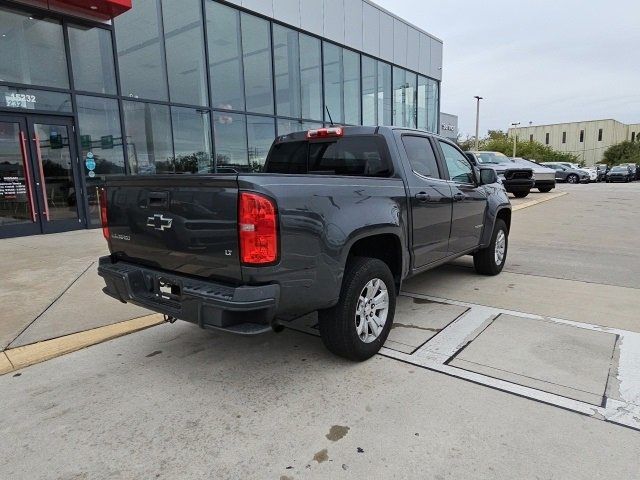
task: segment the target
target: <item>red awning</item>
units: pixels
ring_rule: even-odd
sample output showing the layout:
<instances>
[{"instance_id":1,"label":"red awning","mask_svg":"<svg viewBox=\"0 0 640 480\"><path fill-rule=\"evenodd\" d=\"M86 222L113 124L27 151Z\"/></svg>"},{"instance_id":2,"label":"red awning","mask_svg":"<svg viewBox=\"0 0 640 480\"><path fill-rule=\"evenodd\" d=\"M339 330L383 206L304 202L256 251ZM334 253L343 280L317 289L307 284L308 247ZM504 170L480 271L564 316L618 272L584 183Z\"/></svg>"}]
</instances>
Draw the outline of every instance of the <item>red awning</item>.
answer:
<instances>
[{"instance_id":1,"label":"red awning","mask_svg":"<svg viewBox=\"0 0 640 480\"><path fill-rule=\"evenodd\" d=\"M56 12L67 13L97 20L109 20L131 9L132 7L132 0L17 0L25 3L40 6Z\"/></svg>"},{"instance_id":2,"label":"red awning","mask_svg":"<svg viewBox=\"0 0 640 480\"><path fill-rule=\"evenodd\" d=\"M67 7L76 8L87 13L92 13L98 16L108 16L109 18L113 18L123 13L132 8L132 4L131 0L49 0L50 8L55 9L57 3Z\"/></svg>"}]
</instances>

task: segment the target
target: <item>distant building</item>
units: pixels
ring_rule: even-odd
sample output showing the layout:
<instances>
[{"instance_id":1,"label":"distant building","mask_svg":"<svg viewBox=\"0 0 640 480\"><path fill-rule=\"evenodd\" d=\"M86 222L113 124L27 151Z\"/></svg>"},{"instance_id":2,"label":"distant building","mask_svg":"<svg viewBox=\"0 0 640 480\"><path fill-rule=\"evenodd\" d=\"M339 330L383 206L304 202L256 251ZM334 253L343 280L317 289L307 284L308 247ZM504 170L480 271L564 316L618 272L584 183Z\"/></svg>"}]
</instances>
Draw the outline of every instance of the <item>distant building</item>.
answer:
<instances>
[{"instance_id":1,"label":"distant building","mask_svg":"<svg viewBox=\"0 0 640 480\"><path fill-rule=\"evenodd\" d=\"M458 116L441 112L440 115L440 124L439 133L443 136L455 141L457 141L458 135Z\"/></svg>"},{"instance_id":2,"label":"distant building","mask_svg":"<svg viewBox=\"0 0 640 480\"><path fill-rule=\"evenodd\" d=\"M581 161L590 166L601 162L605 151L609 147L627 140L633 141L640 138L640 123L628 125L612 119L543 125L534 125L526 127L510 128L508 134L511 139L515 133L519 141L536 141L549 146L556 150L577 155Z\"/></svg>"}]
</instances>

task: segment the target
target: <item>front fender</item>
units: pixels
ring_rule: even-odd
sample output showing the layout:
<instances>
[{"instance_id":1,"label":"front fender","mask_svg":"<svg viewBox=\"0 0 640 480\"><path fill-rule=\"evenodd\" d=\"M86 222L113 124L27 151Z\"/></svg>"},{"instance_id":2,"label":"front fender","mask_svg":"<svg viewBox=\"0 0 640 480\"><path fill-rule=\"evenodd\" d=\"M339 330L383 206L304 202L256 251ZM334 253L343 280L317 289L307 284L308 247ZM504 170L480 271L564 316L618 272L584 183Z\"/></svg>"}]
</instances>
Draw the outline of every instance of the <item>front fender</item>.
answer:
<instances>
[{"instance_id":1,"label":"front fender","mask_svg":"<svg viewBox=\"0 0 640 480\"><path fill-rule=\"evenodd\" d=\"M485 219L483 232L479 248L485 248L490 244L495 225L499 212L505 209L511 211L512 207L506 192L502 186L494 185L487 185L486 188L488 204L485 213Z\"/></svg>"}]
</instances>

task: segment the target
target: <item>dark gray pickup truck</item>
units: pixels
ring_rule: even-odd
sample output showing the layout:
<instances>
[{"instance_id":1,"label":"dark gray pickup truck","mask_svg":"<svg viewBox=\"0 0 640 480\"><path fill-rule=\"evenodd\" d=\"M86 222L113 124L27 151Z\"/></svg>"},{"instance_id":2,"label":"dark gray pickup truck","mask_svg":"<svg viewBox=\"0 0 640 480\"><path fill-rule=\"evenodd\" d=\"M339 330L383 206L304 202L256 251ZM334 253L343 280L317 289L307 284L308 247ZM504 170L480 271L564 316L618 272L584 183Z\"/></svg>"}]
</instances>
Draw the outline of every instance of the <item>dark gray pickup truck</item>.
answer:
<instances>
[{"instance_id":1,"label":"dark gray pickup truck","mask_svg":"<svg viewBox=\"0 0 640 480\"><path fill-rule=\"evenodd\" d=\"M100 192L102 228L112 254L99 260L99 273L107 284L103 292L123 302L129 302L200 326L248 334L282 329L283 322L317 310L322 341L330 351L353 360L364 360L375 354L385 342L393 321L396 298L404 279L469 253L479 274L498 275L506 260L512 206L493 169L474 168L459 148L442 137L420 131L386 127L331 127L277 137L272 146L262 173L136 176L110 178Z\"/></svg>"}]
</instances>

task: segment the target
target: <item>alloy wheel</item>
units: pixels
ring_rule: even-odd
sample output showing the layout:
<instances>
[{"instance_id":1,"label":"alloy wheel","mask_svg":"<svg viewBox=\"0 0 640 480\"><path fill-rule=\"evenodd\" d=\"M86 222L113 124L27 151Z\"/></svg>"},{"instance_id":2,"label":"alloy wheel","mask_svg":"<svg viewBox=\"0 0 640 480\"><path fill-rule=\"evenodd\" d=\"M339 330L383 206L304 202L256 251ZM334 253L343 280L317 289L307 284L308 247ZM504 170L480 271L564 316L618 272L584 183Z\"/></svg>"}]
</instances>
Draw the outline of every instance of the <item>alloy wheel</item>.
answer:
<instances>
[{"instance_id":1,"label":"alloy wheel","mask_svg":"<svg viewBox=\"0 0 640 480\"><path fill-rule=\"evenodd\" d=\"M387 286L380 278L374 278L366 284L359 296L355 316L355 321L356 331L361 341L365 343L372 343L379 337L383 330L386 323L389 310L389 298Z\"/></svg>"},{"instance_id":2,"label":"alloy wheel","mask_svg":"<svg viewBox=\"0 0 640 480\"><path fill-rule=\"evenodd\" d=\"M495 262L497 266L502 265L505 256L506 248L506 236L503 230L500 230L496 236L495 247L494 256L495 254Z\"/></svg>"}]
</instances>

